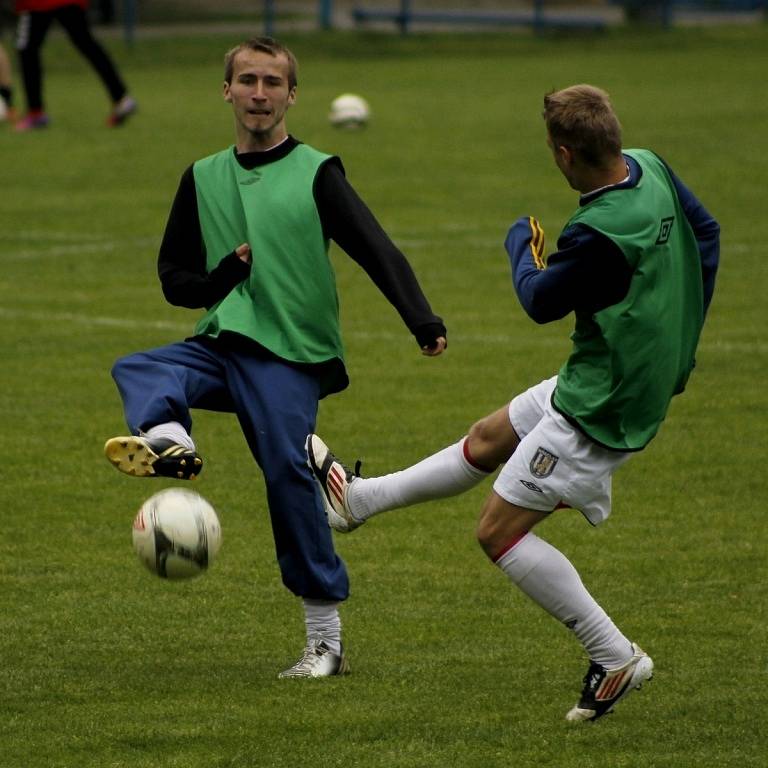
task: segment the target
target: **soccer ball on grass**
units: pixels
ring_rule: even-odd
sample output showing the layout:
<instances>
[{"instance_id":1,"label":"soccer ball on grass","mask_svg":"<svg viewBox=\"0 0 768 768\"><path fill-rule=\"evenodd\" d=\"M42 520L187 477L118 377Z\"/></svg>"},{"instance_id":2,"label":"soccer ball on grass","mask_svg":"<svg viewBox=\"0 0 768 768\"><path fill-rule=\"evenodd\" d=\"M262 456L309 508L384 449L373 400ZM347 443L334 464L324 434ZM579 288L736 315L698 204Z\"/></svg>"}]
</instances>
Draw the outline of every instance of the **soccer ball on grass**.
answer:
<instances>
[{"instance_id":1,"label":"soccer ball on grass","mask_svg":"<svg viewBox=\"0 0 768 768\"><path fill-rule=\"evenodd\" d=\"M142 505L134 519L132 535L134 549L142 563L151 571L160 577L174 580L191 578L204 573L218 554L222 539L221 527L216 513L210 503L197 493L188 489L172 487L162 490L147 499Z\"/></svg>"},{"instance_id":2,"label":"soccer ball on grass","mask_svg":"<svg viewBox=\"0 0 768 768\"><path fill-rule=\"evenodd\" d=\"M365 126L368 122L370 118L370 108L365 99L355 94L346 93L335 98L331 104L329 116L329 121L336 127L348 129L356 129Z\"/></svg>"}]
</instances>

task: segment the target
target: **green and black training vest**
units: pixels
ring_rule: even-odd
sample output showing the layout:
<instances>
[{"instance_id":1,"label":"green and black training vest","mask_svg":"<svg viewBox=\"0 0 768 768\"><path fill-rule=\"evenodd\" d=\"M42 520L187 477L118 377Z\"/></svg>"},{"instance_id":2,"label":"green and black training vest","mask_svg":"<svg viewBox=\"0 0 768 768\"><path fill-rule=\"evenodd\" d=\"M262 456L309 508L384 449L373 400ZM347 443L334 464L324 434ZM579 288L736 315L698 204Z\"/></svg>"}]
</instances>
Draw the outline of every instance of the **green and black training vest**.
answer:
<instances>
[{"instance_id":1,"label":"green and black training vest","mask_svg":"<svg viewBox=\"0 0 768 768\"><path fill-rule=\"evenodd\" d=\"M324 238L319 215L313 195L313 185L318 169L331 157L301 143L283 158L250 170L242 168L230 148L196 162L193 167L200 224L209 271L224 257L242 243L249 243L253 255L250 277L237 286L223 299L209 309L196 326L196 334L216 337L223 332L234 332L252 339L284 360L301 363L316 363L343 358L335 277L328 255L329 242Z\"/></svg>"},{"instance_id":2,"label":"green and black training vest","mask_svg":"<svg viewBox=\"0 0 768 768\"><path fill-rule=\"evenodd\" d=\"M577 210L565 227L580 223L604 234L618 246L634 272L627 295L620 302L596 313L577 312L572 353L559 372L552 404L594 441L613 449L628 451L640 450L655 436L666 414L672 396L683 391L694 364L694 356L704 319L702 273L698 245L665 165L656 155L646 150L625 150L625 154L635 159L643 171L636 187L607 191Z\"/></svg>"}]
</instances>

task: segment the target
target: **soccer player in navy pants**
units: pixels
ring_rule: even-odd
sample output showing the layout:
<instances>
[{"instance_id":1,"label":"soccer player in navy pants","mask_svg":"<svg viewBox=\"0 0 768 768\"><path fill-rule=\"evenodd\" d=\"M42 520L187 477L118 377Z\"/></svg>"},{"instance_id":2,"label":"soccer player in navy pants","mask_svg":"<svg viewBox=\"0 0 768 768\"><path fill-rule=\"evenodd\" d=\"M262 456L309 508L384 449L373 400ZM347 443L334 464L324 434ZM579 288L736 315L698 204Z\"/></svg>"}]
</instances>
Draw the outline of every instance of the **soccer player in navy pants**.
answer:
<instances>
[{"instance_id":1,"label":"soccer player in navy pants","mask_svg":"<svg viewBox=\"0 0 768 768\"><path fill-rule=\"evenodd\" d=\"M303 144L288 134L284 117L297 96L296 61L291 51L270 38L256 38L235 47L226 56L223 96L233 109L236 144L196 162L183 173L157 260L164 297L174 305L206 310L188 340L118 359L112 372L122 397L130 434L108 439L104 453L119 471L138 477L196 478L204 464L192 439L192 408L234 412L265 481L278 562L285 586L303 601L307 639L302 657L280 677L324 677L347 672L338 607L350 590L345 565L336 554L319 493L306 462L305 440L314 429L319 399L345 388L348 382L341 339L335 281L328 254L330 238L364 268L404 320L423 354L432 358L446 348L446 330L440 317L434 315L408 263L346 180L340 159Z\"/></svg>"}]
</instances>

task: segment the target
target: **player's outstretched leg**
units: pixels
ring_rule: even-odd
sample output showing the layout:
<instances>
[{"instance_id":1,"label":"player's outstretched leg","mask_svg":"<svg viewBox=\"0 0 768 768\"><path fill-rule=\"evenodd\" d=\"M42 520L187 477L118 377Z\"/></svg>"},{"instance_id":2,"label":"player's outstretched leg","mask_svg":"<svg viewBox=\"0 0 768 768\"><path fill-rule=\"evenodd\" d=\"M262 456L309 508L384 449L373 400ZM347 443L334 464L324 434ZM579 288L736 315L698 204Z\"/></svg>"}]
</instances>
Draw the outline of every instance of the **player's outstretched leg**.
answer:
<instances>
[{"instance_id":1,"label":"player's outstretched leg","mask_svg":"<svg viewBox=\"0 0 768 768\"><path fill-rule=\"evenodd\" d=\"M105 444L104 451L107 458L119 471L132 476L141 477L155 477L160 476L178 479L195 479L202 469L203 461L195 451L177 444L166 438L149 439L137 436L123 436L109 439Z\"/></svg>"},{"instance_id":2,"label":"player's outstretched leg","mask_svg":"<svg viewBox=\"0 0 768 768\"><path fill-rule=\"evenodd\" d=\"M622 668L608 671L600 665L592 662L584 678L584 687L579 702L566 715L567 721L593 721L612 711L616 704L633 690L641 688L642 683L652 678L653 670L653 661L645 652L632 642L633 656Z\"/></svg>"},{"instance_id":3,"label":"player's outstretched leg","mask_svg":"<svg viewBox=\"0 0 768 768\"><path fill-rule=\"evenodd\" d=\"M340 532L349 532L360 526L364 521L356 519L351 512L348 502L348 491L351 484L358 478L359 462L354 473L337 460L326 444L316 434L309 434L305 445L309 466L319 486L330 527Z\"/></svg>"}]
</instances>

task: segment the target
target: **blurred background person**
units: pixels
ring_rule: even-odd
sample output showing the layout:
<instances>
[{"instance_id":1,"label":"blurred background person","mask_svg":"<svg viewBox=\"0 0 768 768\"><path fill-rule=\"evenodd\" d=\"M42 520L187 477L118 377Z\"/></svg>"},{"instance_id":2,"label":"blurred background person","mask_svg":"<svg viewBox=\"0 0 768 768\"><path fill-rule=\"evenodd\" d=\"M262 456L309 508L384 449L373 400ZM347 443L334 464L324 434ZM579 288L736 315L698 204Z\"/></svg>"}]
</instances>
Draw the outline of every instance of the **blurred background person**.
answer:
<instances>
[{"instance_id":1,"label":"blurred background person","mask_svg":"<svg viewBox=\"0 0 768 768\"><path fill-rule=\"evenodd\" d=\"M43 103L43 71L40 53L51 24L55 20L63 27L72 43L91 65L105 86L112 103L112 108L107 119L107 125L114 127L119 126L137 110L137 103L128 93L125 85L109 55L92 35L86 12L88 0L16 0L15 7L18 15L17 38L16 44L27 104L27 115L16 124L17 132L45 128L50 122Z\"/></svg>"},{"instance_id":2,"label":"blurred background person","mask_svg":"<svg viewBox=\"0 0 768 768\"><path fill-rule=\"evenodd\" d=\"M0 0L0 122L8 121L13 122L15 118L15 110L13 102L13 80L10 60L6 50L2 43L3 34L8 18L12 15L4 0Z\"/></svg>"},{"instance_id":3,"label":"blurred background person","mask_svg":"<svg viewBox=\"0 0 768 768\"><path fill-rule=\"evenodd\" d=\"M13 122L15 115L15 109L13 105L13 85L10 62L7 54L1 42L0 45L0 122L9 121Z\"/></svg>"}]
</instances>

